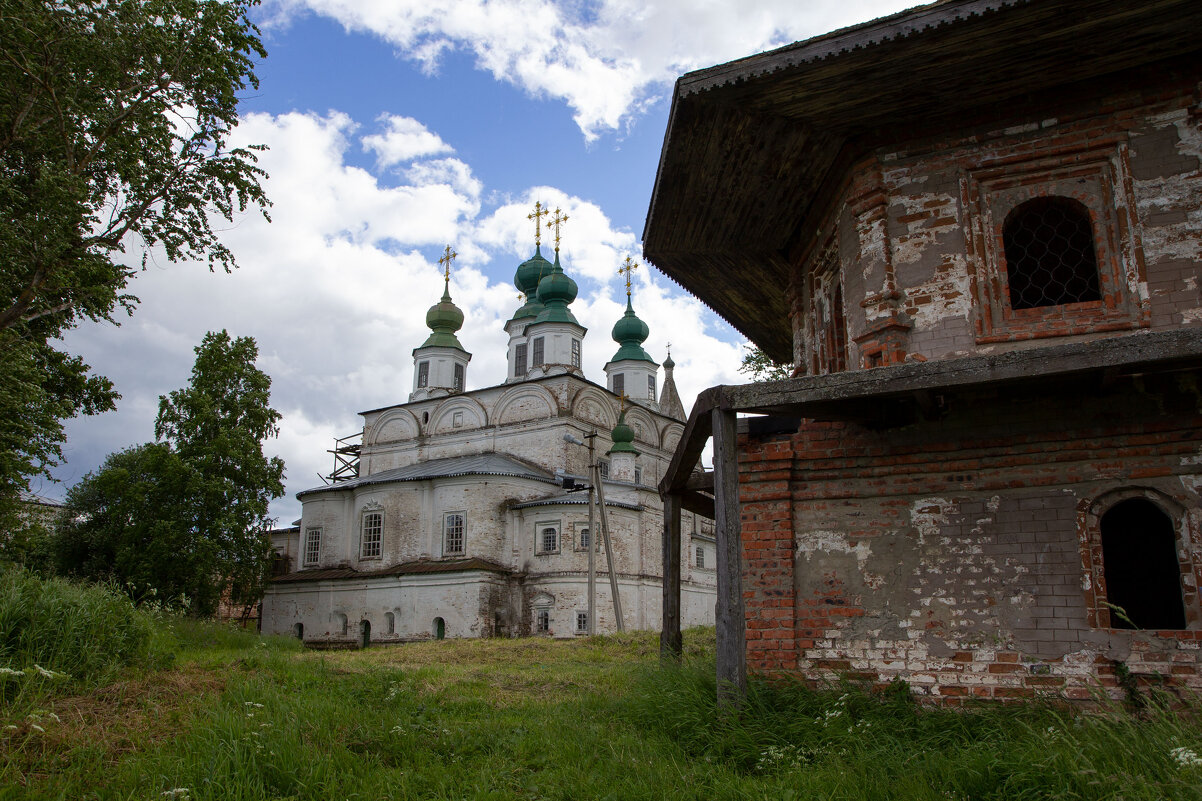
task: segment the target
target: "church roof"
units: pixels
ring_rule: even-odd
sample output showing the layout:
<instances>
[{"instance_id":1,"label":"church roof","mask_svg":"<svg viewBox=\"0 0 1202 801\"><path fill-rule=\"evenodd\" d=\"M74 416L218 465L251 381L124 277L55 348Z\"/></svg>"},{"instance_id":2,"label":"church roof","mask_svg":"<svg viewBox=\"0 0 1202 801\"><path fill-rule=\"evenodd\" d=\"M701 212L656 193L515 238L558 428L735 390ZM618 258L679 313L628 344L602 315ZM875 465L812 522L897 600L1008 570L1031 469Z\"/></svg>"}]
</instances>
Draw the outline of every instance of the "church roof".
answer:
<instances>
[{"instance_id":1,"label":"church roof","mask_svg":"<svg viewBox=\"0 0 1202 801\"><path fill-rule=\"evenodd\" d=\"M272 578L273 583L369 578L413 574L447 573L469 571L482 571L506 573L511 571L499 564L480 558L468 558L452 560L418 560L394 565L384 569L369 571L360 571L350 567L342 567L299 571Z\"/></svg>"},{"instance_id":2,"label":"church roof","mask_svg":"<svg viewBox=\"0 0 1202 801\"><path fill-rule=\"evenodd\" d=\"M322 492L346 490L369 485L473 475L493 475L526 478L551 483L559 483L551 473L511 456L497 453L486 453L423 461L412 465L378 472L359 478L302 491L297 494L297 498Z\"/></svg>"},{"instance_id":3,"label":"church roof","mask_svg":"<svg viewBox=\"0 0 1202 801\"><path fill-rule=\"evenodd\" d=\"M510 505L509 509L522 509L542 506L559 505L588 505L588 494L583 492L565 493L567 492ZM637 510L643 509L642 505L607 499L605 505L609 507ZM606 480L606 484L611 483Z\"/></svg>"},{"instance_id":4,"label":"church roof","mask_svg":"<svg viewBox=\"0 0 1202 801\"><path fill-rule=\"evenodd\" d=\"M643 237L645 258L699 298L777 361L792 360L792 344L787 291L796 255L808 242L845 170L866 152L958 128L988 126L1019 116L1040 119L1095 102L1109 89L1124 88L1140 71L1195 69L1202 46L1202 2L1187 0L945 0L680 77L677 82Z\"/></svg>"}]
</instances>

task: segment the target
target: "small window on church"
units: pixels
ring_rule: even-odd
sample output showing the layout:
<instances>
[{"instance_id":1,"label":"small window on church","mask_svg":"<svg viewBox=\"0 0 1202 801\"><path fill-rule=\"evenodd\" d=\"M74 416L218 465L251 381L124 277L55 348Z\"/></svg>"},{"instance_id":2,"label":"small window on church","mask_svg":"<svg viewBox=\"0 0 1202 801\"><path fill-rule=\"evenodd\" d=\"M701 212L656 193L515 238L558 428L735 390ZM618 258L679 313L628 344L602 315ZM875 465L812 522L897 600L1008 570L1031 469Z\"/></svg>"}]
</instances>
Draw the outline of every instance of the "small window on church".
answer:
<instances>
[{"instance_id":1,"label":"small window on church","mask_svg":"<svg viewBox=\"0 0 1202 801\"><path fill-rule=\"evenodd\" d=\"M576 634L587 634L588 630L588 615L587 611L579 610L576 613Z\"/></svg>"},{"instance_id":2,"label":"small window on church","mask_svg":"<svg viewBox=\"0 0 1202 801\"><path fill-rule=\"evenodd\" d=\"M636 466L634 474L634 483L638 485L642 485L642 468Z\"/></svg>"},{"instance_id":3,"label":"small window on church","mask_svg":"<svg viewBox=\"0 0 1202 801\"><path fill-rule=\"evenodd\" d=\"M617 395L621 396L625 394L624 383L624 374L620 373L614 373L612 380L612 392Z\"/></svg>"},{"instance_id":4,"label":"small window on church","mask_svg":"<svg viewBox=\"0 0 1202 801\"><path fill-rule=\"evenodd\" d=\"M598 465L601 476L604 479L608 479L610 474L610 463L606 460L599 460Z\"/></svg>"},{"instance_id":5,"label":"small window on church","mask_svg":"<svg viewBox=\"0 0 1202 801\"><path fill-rule=\"evenodd\" d=\"M536 368L544 365L544 337L538 337L532 340L533 347L531 365Z\"/></svg>"},{"instance_id":6,"label":"small window on church","mask_svg":"<svg viewBox=\"0 0 1202 801\"><path fill-rule=\"evenodd\" d=\"M571 363L572 367L579 368L581 365L581 343L579 339L572 338L571 343Z\"/></svg>"},{"instance_id":7,"label":"small window on church","mask_svg":"<svg viewBox=\"0 0 1202 801\"><path fill-rule=\"evenodd\" d=\"M648 400L654 401L656 397L656 379L654 375L648 375Z\"/></svg>"},{"instance_id":8,"label":"small window on church","mask_svg":"<svg viewBox=\"0 0 1202 801\"><path fill-rule=\"evenodd\" d=\"M540 633L544 634L550 632L550 610L546 608L541 608L536 610L535 621L535 627L536 633Z\"/></svg>"},{"instance_id":9,"label":"small window on church","mask_svg":"<svg viewBox=\"0 0 1202 801\"><path fill-rule=\"evenodd\" d=\"M444 555L461 555L465 552L464 517L462 513L455 512L444 515Z\"/></svg>"},{"instance_id":10,"label":"small window on church","mask_svg":"<svg viewBox=\"0 0 1202 801\"><path fill-rule=\"evenodd\" d=\"M537 551L544 554L557 552L559 549L559 530L558 525L552 524L540 524L538 531Z\"/></svg>"},{"instance_id":11,"label":"small window on church","mask_svg":"<svg viewBox=\"0 0 1202 801\"><path fill-rule=\"evenodd\" d=\"M703 546L696 546L696 568L706 568L705 559L705 550Z\"/></svg>"},{"instance_id":12,"label":"small window on church","mask_svg":"<svg viewBox=\"0 0 1202 801\"><path fill-rule=\"evenodd\" d=\"M1018 205L1007 214L1003 227L1003 237L1010 305L1012 309L1019 310L1101 300L1097 259L1089 210L1080 202L1069 197L1049 196L1034 198Z\"/></svg>"},{"instance_id":13,"label":"small window on church","mask_svg":"<svg viewBox=\"0 0 1202 801\"><path fill-rule=\"evenodd\" d=\"M304 565L309 566L318 564L320 556L321 538L322 528L309 528L306 533L306 540L304 556Z\"/></svg>"},{"instance_id":14,"label":"small window on church","mask_svg":"<svg viewBox=\"0 0 1202 801\"><path fill-rule=\"evenodd\" d=\"M527 345L523 343L515 346L514 371L514 377L523 377L527 371Z\"/></svg>"},{"instance_id":15,"label":"small window on church","mask_svg":"<svg viewBox=\"0 0 1202 801\"><path fill-rule=\"evenodd\" d=\"M382 514L378 512L371 512L363 515L361 527L361 558L377 558L381 557L382 537Z\"/></svg>"},{"instance_id":16,"label":"small window on church","mask_svg":"<svg viewBox=\"0 0 1202 801\"><path fill-rule=\"evenodd\" d=\"M395 634L395 614L392 612L385 612L386 630L386 634L391 635Z\"/></svg>"},{"instance_id":17,"label":"small window on church","mask_svg":"<svg viewBox=\"0 0 1202 801\"><path fill-rule=\"evenodd\" d=\"M591 533L589 528L585 527L578 530L578 535L577 550L582 550L587 551L591 540Z\"/></svg>"},{"instance_id":18,"label":"small window on church","mask_svg":"<svg viewBox=\"0 0 1202 801\"><path fill-rule=\"evenodd\" d=\"M1144 498L1132 498L1115 504L1101 517L1099 525L1102 544L1107 601L1111 628L1167 630L1185 629L1185 615L1181 582L1181 569L1176 550L1176 538L1172 520L1159 506Z\"/></svg>"},{"instance_id":19,"label":"small window on church","mask_svg":"<svg viewBox=\"0 0 1202 801\"><path fill-rule=\"evenodd\" d=\"M465 367L461 364L454 364L454 392L461 392L464 390L465 374Z\"/></svg>"},{"instance_id":20,"label":"small window on church","mask_svg":"<svg viewBox=\"0 0 1202 801\"><path fill-rule=\"evenodd\" d=\"M423 388L428 386L429 382L429 361L424 361L418 363L418 371L417 384L418 388Z\"/></svg>"}]
</instances>

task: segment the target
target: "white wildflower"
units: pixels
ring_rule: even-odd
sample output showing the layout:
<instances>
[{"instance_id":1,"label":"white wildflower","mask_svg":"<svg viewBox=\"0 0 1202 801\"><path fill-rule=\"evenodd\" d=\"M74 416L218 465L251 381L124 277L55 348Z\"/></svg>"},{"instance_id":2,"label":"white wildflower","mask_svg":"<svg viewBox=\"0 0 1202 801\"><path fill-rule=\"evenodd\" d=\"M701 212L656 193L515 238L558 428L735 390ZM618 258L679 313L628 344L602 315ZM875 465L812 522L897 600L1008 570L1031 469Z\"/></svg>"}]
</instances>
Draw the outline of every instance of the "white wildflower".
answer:
<instances>
[{"instance_id":1,"label":"white wildflower","mask_svg":"<svg viewBox=\"0 0 1202 801\"><path fill-rule=\"evenodd\" d=\"M177 799L182 799L182 801L187 801L190 795L190 791L189 788L184 788L175 788L164 791L161 794L162 797Z\"/></svg>"},{"instance_id":2,"label":"white wildflower","mask_svg":"<svg viewBox=\"0 0 1202 801\"><path fill-rule=\"evenodd\" d=\"M66 678L67 674L47 669L36 664L32 667L38 674L46 678Z\"/></svg>"},{"instance_id":3,"label":"white wildflower","mask_svg":"<svg viewBox=\"0 0 1202 801\"><path fill-rule=\"evenodd\" d=\"M61 721L59 717L54 712L50 712L48 716L52 719L57 723L61 723Z\"/></svg>"},{"instance_id":4,"label":"white wildflower","mask_svg":"<svg viewBox=\"0 0 1202 801\"><path fill-rule=\"evenodd\" d=\"M24 671L14 669L6 667L0 667L0 676L23 676L25 675Z\"/></svg>"},{"instance_id":5,"label":"white wildflower","mask_svg":"<svg viewBox=\"0 0 1202 801\"><path fill-rule=\"evenodd\" d=\"M1187 747L1179 747L1171 750L1170 754L1180 767L1202 767L1202 758L1194 751Z\"/></svg>"},{"instance_id":6,"label":"white wildflower","mask_svg":"<svg viewBox=\"0 0 1202 801\"><path fill-rule=\"evenodd\" d=\"M30 726L31 729L44 733L44 728L39 725L35 723L31 723Z\"/></svg>"}]
</instances>

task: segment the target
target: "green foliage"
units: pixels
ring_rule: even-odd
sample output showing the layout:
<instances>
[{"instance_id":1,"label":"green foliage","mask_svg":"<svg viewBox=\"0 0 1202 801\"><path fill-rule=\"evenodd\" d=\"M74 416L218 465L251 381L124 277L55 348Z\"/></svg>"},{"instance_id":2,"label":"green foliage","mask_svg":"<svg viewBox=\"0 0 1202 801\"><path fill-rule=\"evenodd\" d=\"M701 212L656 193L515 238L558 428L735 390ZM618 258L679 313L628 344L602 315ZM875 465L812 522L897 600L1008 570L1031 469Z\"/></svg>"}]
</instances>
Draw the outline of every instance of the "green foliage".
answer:
<instances>
[{"instance_id":1,"label":"green foliage","mask_svg":"<svg viewBox=\"0 0 1202 801\"><path fill-rule=\"evenodd\" d=\"M88 687L113 678L123 667L154 662L152 621L134 608L127 597L106 587L73 584L62 579L44 579L15 568L0 570L0 668L0 696L9 702Z\"/></svg>"},{"instance_id":2,"label":"green foliage","mask_svg":"<svg viewBox=\"0 0 1202 801\"><path fill-rule=\"evenodd\" d=\"M207 334L199 347L189 386L161 398L155 434L166 441L144 445L110 455L97 473L89 474L69 492L56 544L56 567L64 574L96 581L111 581L127 589L135 600L185 598L196 614L211 615L227 591L235 602L251 605L260 598L270 571L270 542L266 532L268 503L283 494L283 461L262 453L262 440L276 434L279 413L270 407L270 378L253 365L258 349L252 337L232 338L224 331Z\"/></svg>"},{"instance_id":3,"label":"green foliage","mask_svg":"<svg viewBox=\"0 0 1202 801\"><path fill-rule=\"evenodd\" d=\"M878 695L846 686L814 690L796 682L753 679L747 704L737 711L717 709L714 699L713 630L685 632L686 653L709 652L679 670L660 667L654 633L554 641L540 638L426 642L354 652L301 653L293 641L258 637L213 624L174 622L181 648L176 669L137 686L152 713L110 745L96 745L97 734L137 712L138 704L101 715L86 728L60 706L58 723L43 714L40 733L18 719L15 733L0 732L0 786L19 787L14 797L246 799L406 798L421 799L822 799L856 800L1197 799L1202 795L1202 707L1190 702L1174 712L1162 704L1134 717L1115 707L1070 711L1038 704L945 709L918 704L899 684Z\"/></svg>"},{"instance_id":4,"label":"green foliage","mask_svg":"<svg viewBox=\"0 0 1202 801\"><path fill-rule=\"evenodd\" d=\"M744 345L745 352L738 371L750 376L753 381L777 380L791 377L793 368L791 364L774 362L763 350L751 345Z\"/></svg>"},{"instance_id":5,"label":"green foliage","mask_svg":"<svg viewBox=\"0 0 1202 801\"><path fill-rule=\"evenodd\" d=\"M270 574L271 545L267 534L269 501L283 495L284 462L277 457L267 458L262 451L263 441L278 434L279 413L270 406L270 377L253 365L259 351L252 337L232 338L226 331L207 333L197 352L189 386L161 398L155 428L156 436L170 444L181 459L199 476L199 482L190 498L193 525L202 538L214 548L217 566L233 601L249 605L259 600Z\"/></svg>"},{"instance_id":6,"label":"green foliage","mask_svg":"<svg viewBox=\"0 0 1202 801\"><path fill-rule=\"evenodd\" d=\"M257 85L252 59L266 55L247 14L254 0L0 0L4 47L0 47L0 377L0 525L10 524L14 499L31 475L44 471L59 458L63 418L111 409L117 396L107 379L88 376L86 364L55 349L55 338L84 320L111 320L118 307L130 312L138 300L123 291L136 270L123 255L126 246L161 247L169 261L206 257L210 267L233 268L234 256L219 240L209 218L216 214L228 220L251 207L264 211L269 203L259 183L266 175L256 165L256 148L229 148L226 141L237 122L238 92Z\"/></svg>"}]
</instances>

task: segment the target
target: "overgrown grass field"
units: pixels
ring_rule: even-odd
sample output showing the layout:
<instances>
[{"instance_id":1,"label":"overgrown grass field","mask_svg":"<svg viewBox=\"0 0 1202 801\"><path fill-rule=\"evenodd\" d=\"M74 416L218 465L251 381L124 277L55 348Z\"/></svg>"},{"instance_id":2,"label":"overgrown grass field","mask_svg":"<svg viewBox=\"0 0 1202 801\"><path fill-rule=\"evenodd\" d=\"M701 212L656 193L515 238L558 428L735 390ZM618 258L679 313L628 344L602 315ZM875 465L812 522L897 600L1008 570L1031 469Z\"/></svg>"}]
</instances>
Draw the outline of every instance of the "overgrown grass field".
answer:
<instances>
[{"instance_id":1,"label":"overgrown grass field","mask_svg":"<svg viewBox=\"0 0 1202 801\"><path fill-rule=\"evenodd\" d=\"M1171 712L1155 705L1136 715L1115 707L1077 714L1041 705L949 710L916 705L901 689L877 697L848 686L813 692L795 683L756 681L738 714L715 709L711 629L687 632L685 666L677 671L659 667L655 635L642 634L561 641L539 639L432 642L351 652L305 652L294 641L256 636L215 625L162 617L150 621L176 655L172 663L137 661L90 684L52 683L5 703L0 739L0 798L61 799L914 799L1202 799L1202 730L1196 705Z\"/></svg>"}]
</instances>

